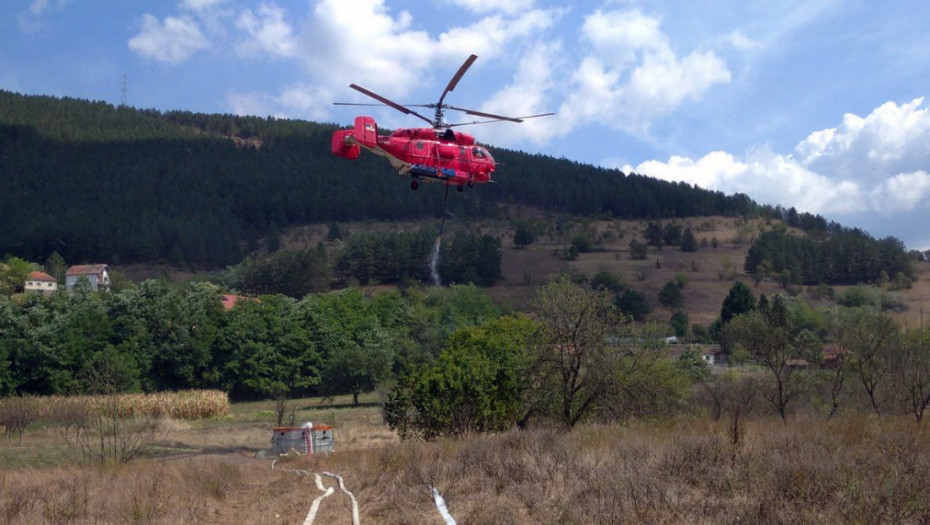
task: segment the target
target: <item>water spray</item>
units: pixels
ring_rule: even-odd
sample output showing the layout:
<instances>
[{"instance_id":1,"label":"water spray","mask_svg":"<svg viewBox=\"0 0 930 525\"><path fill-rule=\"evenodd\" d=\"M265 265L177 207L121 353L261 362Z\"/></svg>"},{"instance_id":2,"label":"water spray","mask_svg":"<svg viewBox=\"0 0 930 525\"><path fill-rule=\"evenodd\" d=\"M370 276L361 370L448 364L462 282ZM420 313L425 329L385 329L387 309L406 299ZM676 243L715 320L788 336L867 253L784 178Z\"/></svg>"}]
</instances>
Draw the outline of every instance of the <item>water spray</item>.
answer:
<instances>
[{"instance_id":1,"label":"water spray","mask_svg":"<svg viewBox=\"0 0 930 525\"><path fill-rule=\"evenodd\" d=\"M447 183L446 185L444 211L438 235L435 241L429 264L432 282L433 286L442 286L441 279L438 270L438 266L441 244L441 240L447 215L448 213L449 184Z\"/></svg>"}]
</instances>

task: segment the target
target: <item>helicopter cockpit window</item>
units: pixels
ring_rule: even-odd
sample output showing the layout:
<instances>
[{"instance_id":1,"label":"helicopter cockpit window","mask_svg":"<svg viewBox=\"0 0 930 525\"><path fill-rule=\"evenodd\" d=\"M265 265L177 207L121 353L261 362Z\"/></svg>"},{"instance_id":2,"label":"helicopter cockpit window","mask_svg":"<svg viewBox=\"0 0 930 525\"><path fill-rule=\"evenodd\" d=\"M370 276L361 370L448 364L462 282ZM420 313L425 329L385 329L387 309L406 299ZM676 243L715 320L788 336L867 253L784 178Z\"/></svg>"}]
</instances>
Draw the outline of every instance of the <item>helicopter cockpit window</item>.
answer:
<instances>
[{"instance_id":1,"label":"helicopter cockpit window","mask_svg":"<svg viewBox=\"0 0 930 525\"><path fill-rule=\"evenodd\" d=\"M421 141L417 141L416 144L416 148L419 149L423 149L424 147L424 143Z\"/></svg>"},{"instance_id":2,"label":"helicopter cockpit window","mask_svg":"<svg viewBox=\"0 0 930 525\"><path fill-rule=\"evenodd\" d=\"M475 158L479 158L483 159L487 157L486 153L483 148L477 148L477 147L473 149L473 155Z\"/></svg>"}]
</instances>

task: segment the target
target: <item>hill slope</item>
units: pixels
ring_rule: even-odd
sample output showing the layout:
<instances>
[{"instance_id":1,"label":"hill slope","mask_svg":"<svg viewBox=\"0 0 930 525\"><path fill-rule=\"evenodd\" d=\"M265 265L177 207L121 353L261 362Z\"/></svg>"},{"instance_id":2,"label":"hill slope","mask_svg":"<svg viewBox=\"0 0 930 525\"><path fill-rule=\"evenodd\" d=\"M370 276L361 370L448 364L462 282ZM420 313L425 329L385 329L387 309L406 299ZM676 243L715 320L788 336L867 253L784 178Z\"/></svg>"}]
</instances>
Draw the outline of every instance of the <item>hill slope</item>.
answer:
<instances>
[{"instance_id":1,"label":"hill slope","mask_svg":"<svg viewBox=\"0 0 930 525\"><path fill-rule=\"evenodd\" d=\"M0 206L0 252L42 261L55 249L69 261L140 262L158 260L216 266L235 262L256 246L257 239L287 227L333 221L415 219L441 215L441 189L437 184L413 194L380 159L367 155L352 163L329 154L330 135L336 126L309 122L135 109L73 99L27 96L0 91ZM451 198L450 209L458 217L496 217L503 205L527 205L553 212L620 217L626 219L746 214L758 208L746 195L730 195L548 157L495 149L495 156L505 165L497 172L500 183Z\"/></svg>"}]
</instances>

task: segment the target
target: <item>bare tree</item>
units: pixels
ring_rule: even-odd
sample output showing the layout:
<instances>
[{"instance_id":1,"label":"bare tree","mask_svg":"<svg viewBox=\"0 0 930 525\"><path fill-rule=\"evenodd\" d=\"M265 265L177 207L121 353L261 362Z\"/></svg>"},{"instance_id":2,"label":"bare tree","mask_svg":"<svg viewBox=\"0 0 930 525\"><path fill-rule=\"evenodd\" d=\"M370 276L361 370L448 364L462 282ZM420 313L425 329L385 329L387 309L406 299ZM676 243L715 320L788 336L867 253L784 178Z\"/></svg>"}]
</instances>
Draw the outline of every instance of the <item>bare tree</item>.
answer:
<instances>
[{"instance_id":1,"label":"bare tree","mask_svg":"<svg viewBox=\"0 0 930 525\"><path fill-rule=\"evenodd\" d=\"M776 296L769 309L762 311L754 311L735 317L722 331L723 339L733 348L746 351L752 359L770 373L771 383L763 388L763 395L773 406L783 420L787 417L788 406L804 392L804 385L794 377L797 370L805 365L803 360L810 359L820 348L819 338L805 329L798 331L787 314L784 303L780 296Z\"/></svg>"},{"instance_id":2,"label":"bare tree","mask_svg":"<svg viewBox=\"0 0 930 525\"><path fill-rule=\"evenodd\" d=\"M624 316L613 306L607 293L601 290L594 290L572 283L567 276L561 276L538 290L533 306L545 332L545 343L541 344L537 358L540 377L540 395L530 403L529 410L546 411L550 402L559 421L571 428L596 409L617 391L621 354L615 350L618 329L624 325Z\"/></svg>"},{"instance_id":3,"label":"bare tree","mask_svg":"<svg viewBox=\"0 0 930 525\"><path fill-rule=\"evenodd\" d=\"M852 352L854 357L853 365L857 375L868 396L871 405L876 414L881 414L882 407L891 395L884 392L885 380L892 370L895 350L898 344L900 333L897 323L886 314L859 308L842 320L840 342L842 346Z\"/></svg>"},{"instance_id":4,"label":"bare tree","mask_svg":"<svg viewBox=\"0 0 930 525\"><path fill-rule=\"evenodd\" d=\"M930 329L908 331L901 339L901 343L898 348L895 368L903 399L908 409L915 417L918 423L922 421L926 409L930 403Z\"/></svg>"},{"instance_id":5,"label":"bare tree","mask_svg":"<svg viewBox=\"0 0 930 525\"><path fill-rule=\"evenodd\" d=\"M842 350L836 356L831 364L827 374L829 381L830 390L831 408L827 418L832 419L839 409L841 399L843 395L845 382L853 369L853 360L849 354Z\"/></svg>"},{"instance_id":6,"label":"bare tree","mask_svg":"<svg viewBox=\"0 0 930 525\"><path fill-rule=\"evenodd\" d=\"M12 396L4 399L0 399L0 426L4 427L7 438L11 440L14 435L18 436L18 446L22 446L22 441L23 435L27 426L36 420L39 415L36 401L30 396Z\"/></svg>"},{"instance_id":7,"label":"bare tree","mask_svg":"<svg viewBox=\"0 0 930 525\"><path fill-rule=\"evenodd\" d=\"M67 447L70 459L79 465L102 464L120 464L125 463L137 457L156 440L159 434L160 423L157 418L150 416L121 417L118 408L118 394L108 394L98 406L89 406L75 402L64 402L55 408L54 419L58 422L61 436Z\"/></svg>"}]
</instances>

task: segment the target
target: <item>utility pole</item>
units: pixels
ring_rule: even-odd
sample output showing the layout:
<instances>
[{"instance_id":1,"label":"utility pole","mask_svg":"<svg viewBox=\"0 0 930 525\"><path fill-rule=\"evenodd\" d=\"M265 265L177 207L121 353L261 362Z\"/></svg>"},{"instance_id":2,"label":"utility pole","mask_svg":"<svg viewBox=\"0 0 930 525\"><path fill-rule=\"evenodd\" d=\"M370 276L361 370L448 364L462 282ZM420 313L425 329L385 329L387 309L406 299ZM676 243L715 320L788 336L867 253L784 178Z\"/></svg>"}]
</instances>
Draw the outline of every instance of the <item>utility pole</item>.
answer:
<instances>
[{"instance_id":1,"label":"utility pole","mask_svg":"<svg viewBox=\"0 0 930 525\"><path fill-rule=\"evenodd\" d=\"M121 91L122 95L121 100L121 106L126 106L128 101L128 89L129 91L128 77L126 73L123 73L121 79Z\"/></svg>"}]
</instances>

